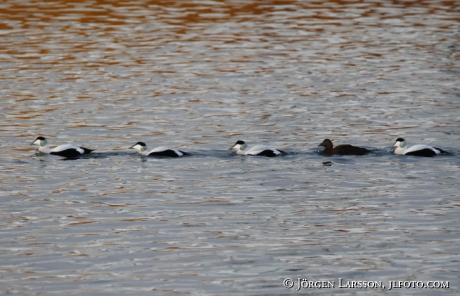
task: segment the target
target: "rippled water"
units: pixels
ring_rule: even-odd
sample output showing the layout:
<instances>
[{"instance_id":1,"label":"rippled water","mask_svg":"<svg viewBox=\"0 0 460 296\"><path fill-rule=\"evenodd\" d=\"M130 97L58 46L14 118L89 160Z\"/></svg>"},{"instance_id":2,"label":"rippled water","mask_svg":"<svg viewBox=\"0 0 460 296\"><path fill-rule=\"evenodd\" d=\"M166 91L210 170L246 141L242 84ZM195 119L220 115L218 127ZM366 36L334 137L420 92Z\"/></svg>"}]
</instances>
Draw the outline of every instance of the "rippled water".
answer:
<instances>
[{"instance_id":1,"label":"rippled water","mask_svg":"<svg viewBox=\"0 0 460 296\"><path fill-rule=\"evenodd\" d=\"M130 1L115 4L109 1L6 1L0 3L0 80L1 132L0 293L27 295L49 294L84 295L173 295L178 294L205 295L354 294L380 293L378 289L307 289L297 292L282 287L284 278L335 281L342 279L389 282L401 280L450 281L450 289L393 289L392 295L458 293L460 249L459 212L460 61L459 3L455 1L330 1ZM29 145L38 135L46 136L52 145L71 142L98 150L89 156L74 160L34 155L35 148ZM402 157L391 154L390 147L397 137L404 137L410 143L428 143L454 153L432 158ZM269 144L289 152L288 156L273 158L236 156L227 150L239 138L251 145ZM166 145L189 152L193 155L179 159L145 159L127 148L138 141L144 141L152 148ZM336 144L349 143L373 149L371 155L325 157L316 146L325 138L332 138Z\"/></svg>"}]
</instances>

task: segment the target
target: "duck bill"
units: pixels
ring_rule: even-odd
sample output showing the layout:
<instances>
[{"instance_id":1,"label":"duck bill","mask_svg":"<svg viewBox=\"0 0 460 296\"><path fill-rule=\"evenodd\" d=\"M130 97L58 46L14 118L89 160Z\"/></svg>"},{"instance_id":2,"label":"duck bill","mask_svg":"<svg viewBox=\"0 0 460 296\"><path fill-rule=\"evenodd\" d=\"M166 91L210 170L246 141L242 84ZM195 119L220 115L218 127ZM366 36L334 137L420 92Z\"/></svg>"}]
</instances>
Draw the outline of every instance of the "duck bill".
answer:
<instances>
[{"instance_id":1,"label":"duck bill","mask_svg":"<svg viewBox=\"0 0 460 296\"><path fill-rule=\"evenodd\" d=\"M134 149L134 146L136 145L133 145L128 148L129 149Z\"/></svg>"},{"instance_id":2,"label":"duck bill","mask_svg":"<svg viewBox=\"0 0 460 296\"><path fill-rule=\"evenodd\" d=\"M236 144L232 146L227 150L233 150L236 145Z\"/></svg>"}]
</instances>

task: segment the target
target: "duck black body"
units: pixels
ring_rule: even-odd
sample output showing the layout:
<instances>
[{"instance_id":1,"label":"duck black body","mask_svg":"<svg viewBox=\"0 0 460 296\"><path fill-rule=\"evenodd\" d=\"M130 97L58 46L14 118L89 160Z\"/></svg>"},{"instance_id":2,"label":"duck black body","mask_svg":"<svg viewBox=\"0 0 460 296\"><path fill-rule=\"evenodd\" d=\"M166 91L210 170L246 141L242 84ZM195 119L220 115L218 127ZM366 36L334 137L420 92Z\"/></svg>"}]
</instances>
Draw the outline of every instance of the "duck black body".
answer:
<instances>
[{"instance_id":1,"label":"duck black body","mask_svg":"<svg viewBox=\"0 0 460 296\"><path fill-rule=\"evenodd\" d=\"M144 142L137 142L137 143L131 146L130 149L136 149L139 153L140 154L146 156L174 157L180 157L184 156L189 155L189 154L183 151L169 148L167 147L158 147L148 151L147 146Z\"/></svg>"},{"instance_id":2,"label":"duck black body","mask_svg":"<svg viewBox=\"0 0 460 296\"><path fill-rule=\"evenodd\" d=\"M354 146L348 144L340 145L333 147L331 140L327 139L326 139L318 146L322 146L326 148L322 152L327 154L348 155L364 155L370 152L368 149Z\"/></svg>"},{"instance_id":3,"label":"duck black body","mask_svg":"<svg viewBox=\"0 0 460 296\"><path fill-rule=\"evenodd\" d=\"M38 151L42 153L53 155L57 155L63 157L70 158L74 158L82 155L91 153L94 150L82 147L75 146L71 144L66 144L60 145L54 148L50 148L48 143L45 137L38 136L35 141L30 144L39 146Z\"/></svg>"},{"instance_id":4,"label":"duck black body","mask_svg":"<svg viewBox=\"0 0 460 296\"><path fill-rule=\"evenodd\" d=\"M394 149L395 147L394 153L398 155L408 155L426 157L430 157L435 156L439 154L452 154L448 152L439 148L438 148L423 144L419 144L408 147L405 140L402 138L398 138L395 142L393 146Z\"/></svg>"}]
</instances>

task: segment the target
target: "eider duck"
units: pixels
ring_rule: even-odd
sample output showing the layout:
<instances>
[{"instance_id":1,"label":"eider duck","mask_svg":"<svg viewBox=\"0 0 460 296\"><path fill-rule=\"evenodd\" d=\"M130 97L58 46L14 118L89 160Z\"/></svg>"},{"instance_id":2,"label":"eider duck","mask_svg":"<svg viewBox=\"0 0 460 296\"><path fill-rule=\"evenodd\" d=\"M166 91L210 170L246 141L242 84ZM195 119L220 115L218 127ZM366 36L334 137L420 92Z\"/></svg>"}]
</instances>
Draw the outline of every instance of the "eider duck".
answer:
<instances>
[{"instance_id":1,"label":"eider duck","mask_svg":"<svg viewBox=\"0 0 460 296\"><path fill-rule=\"evenodd\" d=\"M128 148L132 149L136 149L141 155L148 156L155 156L176 157L181 157L185 155L188 155L188 153L179 150L173 149L166 147L158 147L153 149L149 151L147 151L147 145L143 142L137 142L137 143L130 147Z\"/></svg>"},{"instance_id":2,"label":"eider duck","mask_svg":"<svg viewBox=\"0 0 460 296\"><path fill-rule=\"evenodd\" d=\"M394 153L398 155L412 155L416 156L429 157L437 155L442 153L445 154L450 154L450 153L439 148L434 147L423 144L419 144L408 147L404 139L402 138L397 138L396 141L393 146L394 150Z\"/></svg>"},{"instance_id":3,"label":"eider duck","mask_svg":"<svg viewBox=\"0 0 460 296\"><path fill-rule=\"evenodd\" d=\"M233 146L228 149L231 150L236 150L238 155L242 155L261 156L272 157L277 156L283 154L287 154L284 151L270 147L261 145L257 145L253 147L248 149L247 145L244 141L240 140L238 140Z\"/></svg>"},{"instance_id":4,"label":"eider duck","mask_svg":"<svg viewBox=\"0 0 460 296\"><path fill-rule=\"evenodd\" d=\"M72 158L91 153L94 150L83 147L78 147L71 144L63 144L51 149L48 144L48 142L45 137L39 136L30 145L39 145L38 151L43 153L60 156L68 158Z\"/></svg>"},{"instance_id":5,"label":"eider duck","mask_svg":"<svg viewBox=\"0 0 460 296\"><path fill-rule=\"evenodd\" d=\"M366 154L370 152L368 149L354 146L348 144L340 145L337 146L333 148L333 145L331 141L332 140L326 139L318 146L322 146L326 148L322 152L328 154L349 155L362 155Z\"/></svg>"}]
</instances>

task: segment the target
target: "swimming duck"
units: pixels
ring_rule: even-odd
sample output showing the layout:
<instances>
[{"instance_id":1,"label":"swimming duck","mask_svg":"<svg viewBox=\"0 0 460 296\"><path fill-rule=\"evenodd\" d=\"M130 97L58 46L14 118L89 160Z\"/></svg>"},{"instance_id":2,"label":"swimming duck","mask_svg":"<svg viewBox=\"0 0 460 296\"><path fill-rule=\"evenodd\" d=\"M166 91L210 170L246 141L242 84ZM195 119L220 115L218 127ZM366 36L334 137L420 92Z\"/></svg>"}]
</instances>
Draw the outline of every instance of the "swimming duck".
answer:
<instances>
[{"instance_id":1,"label":"swimming duck","mask_svg":"<svg viewBox=\"0 0 460 296\"><path fill-rule=\"evenodd\" d=\"M397 138L395 144L394 142L393 148L397 148L393 152L398 155L410 155L428 157L434 156L442 153L445 154L450 154L450 153L439 148L434 147L423 144L419 144L408 147L404 139L402 138Z\"/></svg>"},{"instance_id":2,"label":"swimming duck","mask_svg":"<svg viewBox=\"0 0 460 296\"><path fill-rule=\"evenodd\" d=\"M322 146L326 148L323 151L324 153L329 154L350 155L362 155L366 154L370 152L368 149L354 146L348 144L340 145L337 146L333 148L333 145L331 141L332 140L326 139L318 146Z\"/></svg>"},{"instance_id":3,"label":"swimming duck","mask_svg":"<svg viewBox=\"0 0 460 296\"><path fill-rule=\"evenodd\" d=\"M238 140L233 146L228 149L231 150L236 150L238 155L244 155L261 156L272 157L277 156L283 154L287 154L284 151L270 147L261 145L257 145L248 149L247 145L244 141L240 140Z\"/></svg>"},{"instance_id":4,"label":"swimming duck","mask_svg":"<svg viewBox=\"0 0 460 296\"><path fill-rule=\"evenodd\" d=\"M45 137L39 136L30 145L39 145L38 151L44 153L54 155L63 156L61 157L71 158L80 156L84 154L88 154L95 150L82 147L75 146L71 144L66 144L60 145L54 148L50 148L48 142Z\"/></svg>"},{"instance_id":5,"label":"swimming duck","mask_svg":"<svg viewBox=\"0 0 460 296\"><path fill-rule=\"evenodd\" d=\"M149 151L147 151L147 145L143 142L137 142L137 143L130 147L128 148L133 149L135 149L141 154L145 156L156 156L177 157L181 157L185 155L188 155L188 153L179 150L173 149L166 147L158 147L153 149Z\"/></svg>"}]
</instances>

